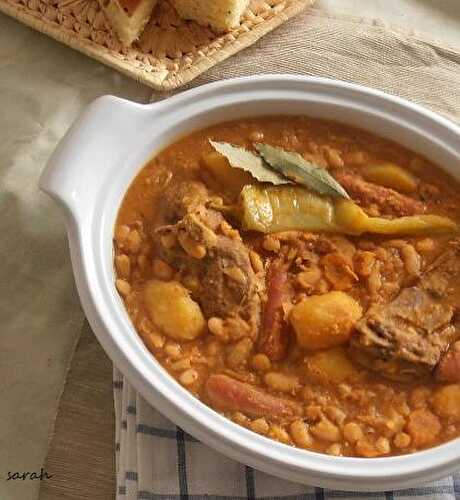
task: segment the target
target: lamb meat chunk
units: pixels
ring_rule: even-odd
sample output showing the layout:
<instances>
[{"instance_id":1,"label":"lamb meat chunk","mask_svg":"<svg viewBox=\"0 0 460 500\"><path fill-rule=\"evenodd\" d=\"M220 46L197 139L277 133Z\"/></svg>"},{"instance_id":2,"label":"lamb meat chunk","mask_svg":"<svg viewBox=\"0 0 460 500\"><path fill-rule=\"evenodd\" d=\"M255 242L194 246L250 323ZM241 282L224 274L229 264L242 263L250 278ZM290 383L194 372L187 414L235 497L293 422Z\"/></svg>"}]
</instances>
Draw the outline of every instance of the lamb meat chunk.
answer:
<instances>
[{"instance_id":1,"label":"lamb meat chunk","mask_svg":"<svg viewBox=\"0 0 460 500\"><path fill-rule=\"evenodd\" d=\"M208 201L209 197L208 191L206 187L203 183L194 181L185 181L177 184L173 184L165 190L162 208L166 216L166 220L176 220L181 217L203 205Z\"/></svg>"},{"instance_id":2,"label":"lamb meat chunk","mask_svg":"<svg viewBox=\"0 0 460 500\"><path fill-rule=\"evenodd\" d=\"M347 172L341 172L334 175L337 181L341 184L351 197L365 208L375 204L378 207L383 215L406 216L420 214L424 213L426 209L425 205L420 201L402 194L390 188L385 187L372 183L366 181L359 175Z\"/></svg>"},{"instance_id":3,"label":"lamb meat chunk","mask_svg":"<svg viewBox=\"0 0 460 500\"><path fill-rule=\"evenodd\" d=\"M253 338L257 335L261 312L261 304L260 293L263 287L263 276L256 276L250 261L249 250L238 237L232 237L222 232L221 226L225 221L221 213L207 206L210 197L204 185L197 183L189 183L188 187L181 184L176 189L176 196L170 193L165 198L165 204L171 203L170 212L175 223L160 227L155 231L159 234L174 234L178 242L171 248L158 248L159 256L185 275L193 275L199 283L199 290L194 294L207 318L218 317L222 319L240 317L250 325L250 334ZM184 239L204 249L202 258L196 258L183 246Z\"/></svg>"},{"instance_id":4,"label":"lamb meat chunk","mask_svg":"<svg viewBox=\"0 0 460 500\"><path fill-rule=\"evenodd\" d=\"M202 273L203 295L199 298L204 314L208 317L214 316L224 318L240 314L246 319L251 319L252 315L260 316L260 299L259 295L260 283L253 270L250 261L248 248L239 240L230 238L222 235L218 235L214 246L208 250L207 256L204 260Z\"/></svg>"},{"instance_id":5,"label":"lamb meat chunk","mask_svg":"<svg viewBox=\"0 0 460 500\"><path fill-rule=\"evenodd\" d=\"M352 351L359 362L389 378L403 381L428 375L435 368L454 334L454 330L450 323L454 312L450 306L445 307L424 291L415 287L403 290L393 302L387 305L376 305L371 307L364 317L356 326L356 333L352 340Z\"/></svg>"},{"instance_id":6,"label":"lamb meat chunk","mask_svg":"<svg viewBox=\"0 0 460 500\"><path fill-rule=\"evenodd\" d=\"M414 286L403 289L395 299L388 304L376 304L371 306L365 315L358 323L351 344L351 351L359 362L391 379L404 381L429 375L437 366L452 341L456 338L457 330L453 323L454 315L460 301L456 287L460 274L459 246L455 245L443 253L426 271Z\"/></svg>"}]
</instances>

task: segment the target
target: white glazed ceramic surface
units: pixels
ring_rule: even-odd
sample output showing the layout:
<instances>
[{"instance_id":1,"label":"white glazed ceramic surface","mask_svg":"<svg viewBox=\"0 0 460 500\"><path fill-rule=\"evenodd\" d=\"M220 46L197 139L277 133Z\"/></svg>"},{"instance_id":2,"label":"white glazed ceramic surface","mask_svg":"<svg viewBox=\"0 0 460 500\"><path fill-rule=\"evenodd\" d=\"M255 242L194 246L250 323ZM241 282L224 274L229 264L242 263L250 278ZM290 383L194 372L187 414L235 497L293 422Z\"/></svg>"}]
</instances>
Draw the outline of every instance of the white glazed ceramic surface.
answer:
<instances>
[{"instance_id":1,"label":"white glazed ceramic surface","mask_svg":"<svg viewBox=\"0 0 460 500\"><path fill-rule=\"evenodd\" d=\"M193 397L167 374L145 347L133 327L115 288L112 260L112 235L117 212L128 186L147 160L180 137L195 130L224 121L245 117L280 114L300 114L338 121L366 129L393 140L433 160L455 176L460 178L460 129L451 122L419 106L377 91L347 83L317 78L267 75L219 82L204 86L152 105L141 105L108 96L93 102L70 130L57 148L40 180L40 187L58 201L65 210L72 262L80 298L89 321L98 339L115 364L127 377L148 402L192 435L230 457L274 475L298 482L337 489L371 491L402 488L417 485L447 475L460 467L460 441L456 440L429 450L401 457L366 459L328 456L289 447L251 432L229 421Z\"/></svg>"}]
</instances>

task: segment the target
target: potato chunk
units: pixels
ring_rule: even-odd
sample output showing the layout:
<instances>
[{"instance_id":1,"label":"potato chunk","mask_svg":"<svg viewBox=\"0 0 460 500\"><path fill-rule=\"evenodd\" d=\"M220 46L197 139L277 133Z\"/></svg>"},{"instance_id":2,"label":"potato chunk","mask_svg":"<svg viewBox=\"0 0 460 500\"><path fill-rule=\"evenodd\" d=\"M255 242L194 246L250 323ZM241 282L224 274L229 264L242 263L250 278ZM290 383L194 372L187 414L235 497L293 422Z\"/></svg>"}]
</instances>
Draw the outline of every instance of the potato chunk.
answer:
<instances>
[{"instance_id":1,"label":"potato chunk","mask_svg":"<svg viewBox=\"0 0 460 500\"><path fill-rule=\"evenodd\" d=\"M308 297L293 307L290 316L290 321L296 334L298 344L302 347L309 350L326 349L344 344L350 339L353 326L362 315L362 309L358 302L344 292L334 291L323 295Z\"/></svg>"},{"instance_id":2,"label":"potato chunk","mask_svg":"<svg viewBox=\"0 0 460 500\"><path fill-rule=\"evenodd\" d=\"M218 183L234 192L239 193L245 185L254 183L254 178L247 172L232 167L226 158L217 152L211 152L206 154L201 158L204 165L209 171Z\"/></svg>"},{"instance_id":3,"label":"potato chunk","mask_svg":"<svg viewBox=\"0 0 460 500\"><path fill-rule=\"evenodd\" d=\"M433 396L432 401L433 408L436 414L441 417L450 419L456 422L460 422L460 384L451 384L438 389Z\"/></svg>"},{"instance_id":4,"label":"potato chunk","mask_svg":"<svg viewBox=\"0 0 460 500\"><path fill-rule=\"evenodd\" d=\"M411 436L413 445L416 447L423 447L431 445L435 442L441 430L441 424L438 418L430 411L426 409L417 409L410 414L407 420L406 429L407 433Z\"/></svg>"},{"instance_id":5,"label":"potato chunk","mask_svg":"<svg viewBox=\"0 0 460 500\"><path fill-rule=\"evenodd\" d=\"M323 383L327 383L338 384L355 380L359 375L359 371L355 369L354 365L347 356L346 351L340 347L329 350L316 353L310 356L305 359L305 373L308 378Z\"/></svg>"},{"instance_id":6,"label":"potato chunk","mask_svg":"<svg viewBox=\"0 0 460 500\"><path fill-rule=\"evenodd\" d=\"M200 308L198 304L190 298L188 291L179 283L175 281L165 282L164 281L152 280L146 286L144 292L144 301L152 322L168 337L178 340L192 340L198 337L204 333L206 328L206 323Z\"/></svg>"}]
</instances>

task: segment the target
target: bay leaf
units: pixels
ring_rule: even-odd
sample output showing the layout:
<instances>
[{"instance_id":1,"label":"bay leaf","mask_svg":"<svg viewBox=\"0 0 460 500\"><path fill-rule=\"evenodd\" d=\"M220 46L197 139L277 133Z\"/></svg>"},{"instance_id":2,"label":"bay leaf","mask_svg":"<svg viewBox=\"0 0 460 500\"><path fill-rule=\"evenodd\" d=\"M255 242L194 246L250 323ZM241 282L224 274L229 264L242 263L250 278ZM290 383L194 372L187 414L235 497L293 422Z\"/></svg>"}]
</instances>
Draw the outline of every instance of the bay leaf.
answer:
<instances>
[{"instance_id":1,"label":"bay leaf","mask_svg":"<svg viewBox=\"0 0 460 500\"><path fill-rule=\"evenodd\" d=\"M295 183L309 188L320 194L338 198L350 199L349 195L341 185L331 176L327 170L308 161L299 154L294 152L289 152L280 148L256 142L255 147L267 164L277 172L284 176Z\"/></svg>"},{"instance_id":2,"label":"bay leaf","mask_svg":"<svg viewBox=\"0 0 460 500\"><path fill-rule=\"evenodd\" d=\"M290 181L269 167L261 157L243 148L235 146L231 144L223 142L208 141L217 152L226 157L232 167L238 168L249 173L257 180L261 182L267 182L276 185L289 184Z\"/></svg>"}]
</instances>

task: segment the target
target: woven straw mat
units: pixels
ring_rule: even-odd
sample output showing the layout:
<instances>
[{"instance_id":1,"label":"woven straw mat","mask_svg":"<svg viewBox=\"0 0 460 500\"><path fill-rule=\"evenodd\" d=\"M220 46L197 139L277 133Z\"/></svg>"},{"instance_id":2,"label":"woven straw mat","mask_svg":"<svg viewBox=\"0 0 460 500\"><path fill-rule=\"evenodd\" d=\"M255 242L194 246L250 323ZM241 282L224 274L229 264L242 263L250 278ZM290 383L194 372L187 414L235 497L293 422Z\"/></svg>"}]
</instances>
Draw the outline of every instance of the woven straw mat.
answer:
<instances>
[{"instance_id":1,"label":"woven straw mat","mask_svg":"<svg viewBox=\"0 0 460 500\"><path fill-rule=\"evenodd\" d=\"M157 90L173 90L188 82L219 62L254 43L262 36L314 3L314 0L252 0L248 9L243 16L240 26L227 33L218 35L194 22L181 20L167 0L161 0L157 5L151 19L139 41L129 48L124 48L112 33L103 13L99 7L97 0L0 0L0 10L14 18L35 29L48 35L61 42L88 55Z\"/></svg>"}]
</instances>

